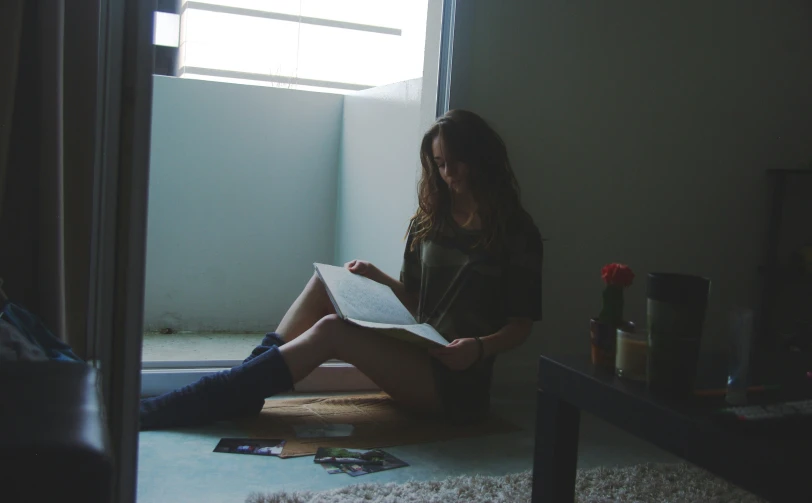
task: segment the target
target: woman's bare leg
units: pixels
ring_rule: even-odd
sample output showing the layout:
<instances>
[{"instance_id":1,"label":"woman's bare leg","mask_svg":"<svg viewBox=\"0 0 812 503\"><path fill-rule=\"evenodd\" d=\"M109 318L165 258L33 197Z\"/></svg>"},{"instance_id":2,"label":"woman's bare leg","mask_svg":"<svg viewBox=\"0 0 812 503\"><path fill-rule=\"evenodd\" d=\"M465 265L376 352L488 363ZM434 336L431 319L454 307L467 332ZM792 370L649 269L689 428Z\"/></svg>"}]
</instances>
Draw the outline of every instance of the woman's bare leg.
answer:
<instances>
[{"instance_id":1,"label":"woman's bare leg","mask_svg":"<svg viewBox=\"0 0 812 503\"><path fill-rule=\"evenodd\" d=\"M428 412L440 412L440 401L436 392L430 358L426 351L411 344L378 334L370 330L350 325L333 314L323 318L293 341L281 347L280 351L290 370L294 383L304 378L322 363L331 359L339 359L356 367L396 401L406 406Z\"/></svg>"},{"instance_id":2,"label":"woman's bare leg","mask_svg":"<svg viewBox=\"0 0 812 503\"><path fill-rule=\"evenodd\" d=\"M321 280L314 274L298 297L293 303L284 316L276 331L286 342L292 341L309 329L325 316L336 313Z\"/></svg>"},{"instance_id":3,"label":"woman's bare leg","mask_svg":"<svg viewBox=\"0 0 812 503\"><path fill-rule=\"evenodd\" d=\"M354 365L399 403L422 412L436 413L441 410L439 398L435 390L431 361L427 351L404 342L346 323L333 314L323 318L297 338L281 346L273 345L255 355L242 365L203 377L196 382L160 396L141 401L140 411L141 429L155 429L204 423L216 420L259 413L266 397L290 390L295 382L300 381L322 363L333 358L338 358Z\"/></svg>"}]
</instances>

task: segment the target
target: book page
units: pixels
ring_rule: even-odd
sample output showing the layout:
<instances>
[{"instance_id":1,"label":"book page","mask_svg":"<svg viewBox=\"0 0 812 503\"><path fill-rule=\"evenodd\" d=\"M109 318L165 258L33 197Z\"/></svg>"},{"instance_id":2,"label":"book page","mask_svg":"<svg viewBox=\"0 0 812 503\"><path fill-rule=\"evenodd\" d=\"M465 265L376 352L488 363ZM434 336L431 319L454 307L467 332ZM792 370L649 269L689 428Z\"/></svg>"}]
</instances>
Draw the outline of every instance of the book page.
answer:
<instances>
[{"instance_id":1,"label":"book page","mask_svg":"<svg viewBox=\"0 0 812 503\"><path fill-rule=\"evenodd\" d=\"M391 336L405 341L418 344L427 347L447 346L448 341L439 334L431 325L425 324L400 325L369 322L353 319L346 320L358 326L375 329L385 335Z\"/></svg>"},{"instance_id":2,"label":"book page","mask_svg":"<svg viewBox=\"0 0 812 503\"><path fill-rule=\"evenodd\" d=\"M375 322L384 324L407 325L416 324L416 320L389 287L364 277L352 273L345 268L321 264L314 264L317 272L325 286L340 316L368 322Z\"/></svg>"}]
</instances>

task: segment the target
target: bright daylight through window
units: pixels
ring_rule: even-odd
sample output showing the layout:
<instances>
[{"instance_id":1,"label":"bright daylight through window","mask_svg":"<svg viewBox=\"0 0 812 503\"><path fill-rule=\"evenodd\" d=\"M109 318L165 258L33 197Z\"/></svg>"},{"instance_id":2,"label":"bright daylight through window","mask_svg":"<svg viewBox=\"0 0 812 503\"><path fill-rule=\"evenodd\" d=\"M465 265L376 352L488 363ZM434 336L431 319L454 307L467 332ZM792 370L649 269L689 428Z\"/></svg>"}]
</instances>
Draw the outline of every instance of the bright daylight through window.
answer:
<instances>
[{"instance_id":1,"label":"bright daylight through window","mask_svg":"<svg viewBox=\"0 0 812 503\"><path fill-rule=\"evenodd\" d=\"M328 92L344 93L422 77L426 28L427 0L181 0L179 22L176 16L156 16L155 42L177 40L178 51L176 75L180 77Z\"/></svg>"}]
</instances>

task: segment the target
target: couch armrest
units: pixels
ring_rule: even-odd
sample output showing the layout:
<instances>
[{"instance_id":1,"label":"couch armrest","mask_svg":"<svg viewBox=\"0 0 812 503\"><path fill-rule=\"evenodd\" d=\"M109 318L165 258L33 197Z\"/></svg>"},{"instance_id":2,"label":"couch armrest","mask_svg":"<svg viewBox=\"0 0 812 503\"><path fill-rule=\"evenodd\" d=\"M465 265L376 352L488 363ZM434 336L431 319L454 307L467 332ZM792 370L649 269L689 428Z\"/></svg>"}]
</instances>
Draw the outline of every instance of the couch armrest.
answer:
<instances>
[{"instance_id":1,"label":"couch armrest","mask_svg":"<svg viewBox=\"0 0 812 503\"><path fill-rule=\"evenodd\" d=\"M105 415L98 387L98 376L96 370L86 364L48 361L44 362L0 362L0 465L4 467L0 493L6 501L59 501L65 499L73 501L108 502L111 494L112 458Z\"/></svg>"}]
</instances>

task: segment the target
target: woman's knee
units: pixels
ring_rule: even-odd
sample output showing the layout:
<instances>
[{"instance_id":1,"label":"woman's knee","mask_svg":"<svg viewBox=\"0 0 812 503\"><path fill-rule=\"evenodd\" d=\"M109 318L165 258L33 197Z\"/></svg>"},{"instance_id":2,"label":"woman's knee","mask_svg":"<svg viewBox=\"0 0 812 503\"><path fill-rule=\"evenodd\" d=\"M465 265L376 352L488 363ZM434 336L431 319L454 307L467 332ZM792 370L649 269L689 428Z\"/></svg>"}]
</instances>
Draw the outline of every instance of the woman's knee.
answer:
<instances>
[{"instance_id":1,"label":"woman's knee","mask_svg":"<svg viewBox=\"0 0 812 503\"><path fill-rule=\"evenodd\" d=\"M329 314L334 313L334 309L328 295L323 283L315 272L306 285L304 291L307 296L318 300L319 304L323 307L325 313Z\"/></svg>"},{"instance_id":2,"label":"woman's knee","mask_svg":"<svg viewBox=\"0 0 812 503\"><path fill-rule=\"evenodd\" d=\"M343 325L346 323L336 314L329 314L322 317L314 326L324 330L330 329L335 330L339 325Z\"/></svg>"},{"instance_id":3,"label":"woman's knee","mask_svg":"<svg viewBox=\"0 0 812 503\"><path fill-rule=\"evenodd\" d=\"M311 332L315 339L328 339L333 340L340 336L344 330L348 326L337 314L329 314L324 316L317 322L313 326Z\"/></svg>"},{"instance_id":4,"label":"woman's knee","mask_svg":"<svg viewBox=\"0 0 812 503\"><path fill-rule=\"evenodd\" d=\"M352 346L353 340L360 329L355 327L343 320L337 314L331 314L323 317L314 325L311 334L316 342L323 346L330 346L337 352L344 353L347 346Z\"/></svg>"},{"instance_id":5,"label":"woman's knee","mask_svg":"<svg viewBox=\"0 0 812 503\"><path fill-rule=\"evenodd\" d=\"M326 290L323 284L316 273L314 273L309 280L305 287L305 291L312 294L318 295L322 295L326 296Z\"/></svg>"}]
</instances>

